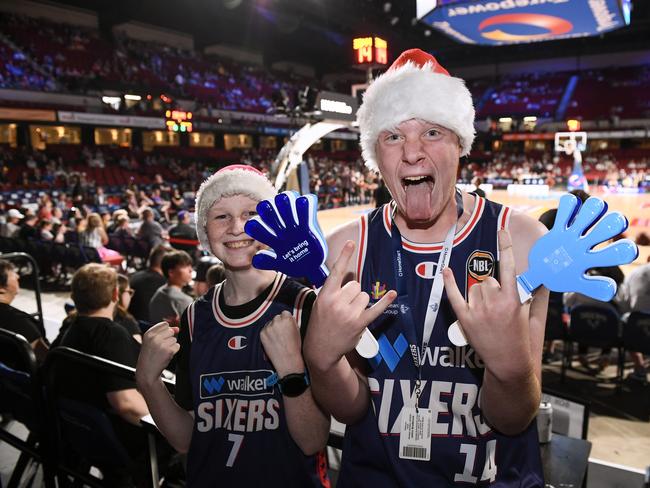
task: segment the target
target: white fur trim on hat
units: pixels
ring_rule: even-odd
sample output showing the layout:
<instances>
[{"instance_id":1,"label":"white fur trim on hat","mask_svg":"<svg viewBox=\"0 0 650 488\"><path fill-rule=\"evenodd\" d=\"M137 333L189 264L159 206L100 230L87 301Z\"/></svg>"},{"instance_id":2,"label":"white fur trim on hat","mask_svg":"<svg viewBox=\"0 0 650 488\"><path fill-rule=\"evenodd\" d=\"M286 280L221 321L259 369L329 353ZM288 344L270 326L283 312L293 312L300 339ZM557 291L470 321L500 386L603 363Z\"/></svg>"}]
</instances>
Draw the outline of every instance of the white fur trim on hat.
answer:
<instances>
[{"instance_id":1,"label":"white fur trim on hat","mask_svg":"<svg viewBox=\"0 0 650 488\"><path fill-rule=\"evenodd\" d=\"M462 79L434 72L430 62L421 67L410 61L398 68L389 70L375 80L365 92L362 104L357 114L360 132L360 142L366 166L374 171L378 171L375 145L379 135L382 131L394 128L402 122L412 119L420 119L437 124L451 130L459 136L462 156L469 154L475 136L474 121L475 113L471 95Z\"/></svg>"},{"instance_id":2,"label":"white fur trim on hat","mask_svg":"<svg viewBox=\"0 0 650 488\"><path fill-rule=\"evenodd\" d=\"M196 228L198 239L205 250L212 252L206 230L208 213L211 207L221 198L236 195L245 195L259 201L272 198L278 193L269 180L260 172L253 167L242 165L232 165L221 169L212 175L202 183L196 194L195 210L196 214Z\"/></svg>"}]
</instances>

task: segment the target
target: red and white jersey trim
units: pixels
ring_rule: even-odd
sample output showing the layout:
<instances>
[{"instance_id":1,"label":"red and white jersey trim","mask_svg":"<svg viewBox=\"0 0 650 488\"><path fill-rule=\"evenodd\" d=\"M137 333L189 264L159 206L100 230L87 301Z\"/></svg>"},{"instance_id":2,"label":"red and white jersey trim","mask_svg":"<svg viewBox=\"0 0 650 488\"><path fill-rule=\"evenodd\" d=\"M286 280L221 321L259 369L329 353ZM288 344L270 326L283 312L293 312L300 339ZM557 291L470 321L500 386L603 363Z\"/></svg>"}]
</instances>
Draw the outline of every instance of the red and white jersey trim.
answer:
<instances>
[{"instance_id":1,"label":"red and white jersey trim","mask_svg":"<svg viewBox=\"0 0 650 488\"><path fill-rule=\"evenodd\" d=\"M359 236L357 250L356 280L360 280L362 275L363 267L365 261L368 237L368 214L364 214L358 221L359 225Z\"/></svg>"},{"instance_id":2,"label":"red and white jersey trim","mask_svg":"<svg viewBox=\"0 0 650 488\"><path fill-rule=\"evenodd\" d=\"M305 300L308 295L312 290L305 288L298 293L294 306L293 312L293 316L295 319L299 329L301 328L302 324L303 308Z\"/></svg>"},{"instance_id":3,"label":"red and white jersey trim","mask_svg":"<svg viewBox=\"0 0 650 488\"><path fill-rule=\"evenodd\" d=\"M461 243L468 237L479 222L485 208L485 199L481 197L476 197L476 202L469 220L467 224L456 233L453 244L455 246ZM443 247L443 242L433 243L419 243L409 240L402 236L402 244L403 248L409 251L422 254L427 253L440 252ZM384 205L383 210L383 221L386 232L390 237L392 224L391 215L393 202L388 205Z\"/></svg>"},{"instance_id":4,"label":"red and white jersey trim","mask_svg":"<svg viewBox=\"0 0 650 488\"><path fill-rule=\"evenodd\" d=\"M497 230L508 230L509 228L510 218L512 214L512 208L504 206L502 206L497 220L498 224ZM497 248L496 250L497 254L496 258L498 262L500 258L498 239L498 233L497 236Z\"/></svg>"},{"instance_id":5,"label":"red and white jersey trim","mask_svg":"<svg viewBox=\"0 0 650 488\"><path fill-rule=\"evenodd\" d=\"M213 297L212 306L214 315L217 321L223 326L229 328L240 328L250 325L260 318L268 309L273 302L286 278L285 274L277 273L273 283L271 292L259 307L252 313L240 319L232 319L227 317L219 307L219 297L223 289L223 282L217 285Z\"/></svg>"},{"instance_id":6,"label":"red and white jersey trim","mask_svg":"<svg viewBox=\"0 0 650 488\"><path fill-rule=\"evenodd\" d=\"M193 338L194 318L195 301L189 305L189 306L187 310L187 317L189 329L189 333L190 341L191 342Z\"/></svg>"}]
</instances>

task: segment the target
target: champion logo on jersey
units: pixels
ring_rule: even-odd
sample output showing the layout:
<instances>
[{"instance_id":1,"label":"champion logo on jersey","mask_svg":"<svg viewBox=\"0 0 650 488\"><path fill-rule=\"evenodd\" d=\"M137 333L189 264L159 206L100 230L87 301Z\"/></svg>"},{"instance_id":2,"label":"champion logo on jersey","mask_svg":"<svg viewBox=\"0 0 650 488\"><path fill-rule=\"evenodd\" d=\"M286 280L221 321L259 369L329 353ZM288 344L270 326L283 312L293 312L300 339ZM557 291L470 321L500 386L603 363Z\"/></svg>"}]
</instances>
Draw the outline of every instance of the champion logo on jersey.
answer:
<instances>
[{"instance_id":1,"label":"champion logo on jersey","mask_svg":"<svg viewBox=\"0 0 650 488\"><path fill-rule=\"evenodd\" d=\"M241 336L234 336L229 339L227 343L228 347L232 350L240 350L244 349L247 345L247 336L243 336L239 335Z\"/></svg>"},{"instance_id":2,"label":"champion logo on jersey","mask_svg":"<svg viewBox=\"0 0 650 488\"><path fill-rule=\"evenodd\" d=\"M371 294L372 299L377 300L381 299L386 292L386 284L383 284L378 281L377 281L372 285Z\"/></svg>"},{"instance_id":3,"label":"champion logo on jersey","mask_svg":"<svg viewBox=\"0 0 650 488\"><path fill-rule=\"evenodd\" d=\"M425 261L416 265L415 270L416 274L420 277L426 279L434 279L436 270L437 266L437 263L430 261Z\"/></svg>"},{"instance_id":4,"label":"champion logo on jersey","mask_svg":"<svg viewBox=\"0 0 650 488\"><path fill-rule=\"evenodd\" d=\"M477 250L468 257L466 268L467 275L466 286L467 284L466 293L474 285L481 282L487 278L494 275L495 261L493 254L487 251Z\"/></svg>"}]
</instances>

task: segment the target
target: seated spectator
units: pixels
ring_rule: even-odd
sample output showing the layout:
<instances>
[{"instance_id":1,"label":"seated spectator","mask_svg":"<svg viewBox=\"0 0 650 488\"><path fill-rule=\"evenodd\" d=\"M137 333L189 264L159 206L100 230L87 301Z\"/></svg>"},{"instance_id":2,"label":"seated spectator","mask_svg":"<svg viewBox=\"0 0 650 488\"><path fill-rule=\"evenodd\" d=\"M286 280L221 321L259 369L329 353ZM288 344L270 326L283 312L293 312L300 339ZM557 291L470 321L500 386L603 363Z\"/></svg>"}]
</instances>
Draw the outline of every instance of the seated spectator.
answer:
<instances>
[{"instance_id":1,"label":"seated spectator","mask_svg":"<svg viewBox=\"0 0 650 488\"><path fill-rule=\"evenodd\" d=\"M125 328L137 343L142 344L142 333L137 320L128 311L131 300L135 292L129 285L129 281L127 277L119 273L117 277L118 287L118 302L115 309L114 321Z\"/></svg>"},{"instance_id":2,"label":"seated spectator","mask_svg":"<svg viewBox=\"0 0 650 488\"><path fill-rule=\"evenodd\" d=\"M7 214L7 220L0 230L0 234L2 237L6 237L10 238L17 237L21 228L19 222L25 217L19 210L15 209L10 209Z\"/></svg>"},{"instance_id":3,"label":"seated spectator","mask_svg":"<svg viewBox=\"0 0 650 488\"><path fill-rule=\"evenodd\" d=\"M30 343L39 362L43 361L48 350L48 343L41 333L38 322L30 315L10 305L20 290L19 280L19 276L12 263L4 259L0 259L0 327L4 329L21 335Z\"/></svg>"},{"instance_id":4,"label":"seated spectator","mask_svg":"<svg viewBox=\"0 0 650 488\"><path fill-rule=\"evenodd\" d=\"M109 235L114 233L118 225L118 221L120 217L124 216L128 217L128 211L124 209L118 209L113 212L112 216L111 221L106 227L106 231ZM128 218L127 221L128 223Z\"/></svg>"},{"instance_id":5,"label":"seated spectator","mask_svg":"<svg viewBox=\"0 0 650 488\"><path fill-rule=\"evenodd\" d=\"M211 266L208 270L206 277L206 281L209 289L222 282L226 279L225 270L223 263L218 263Z\"/></svg>"},{"instance_id":6,"label":"seated spectator","mask_svg":"<svg viewBox=\"0 0 650 488\"><path fill-rule=\"evenodd\" d=\"M187 211L183 210L178 213L178 223L170 228L168 232L170 237L174 237L191 240L197 240L197 235L196 230L194 225L191 225L191 214Z\"/></svg>"},{"instance_id":7,"label":"seated spectator","mask_svg":"<svg viewBox=\"0 0 650 488\"><path fill-rule=\"evenodd\" d=\"M57 341L59 345L71 348L135 368L138 354L137 346L126 330L113 321L114 310L118 302L117 272L103 264L92 263L82 267L74 274L71 286L73 299L77 312L69 327ZM148 414L147 406L133 381L68 362L62 362L55 373L55 379L61 396L94 405L108 414L118 438L134 459L143 459L146 448L146 440L138 426L142 417ZM99 466L107 486L133 486L132 478L136 473L124 470Z\"/></svg>"},{"instance_id":8,"label":"seated spectator","mask_svg":"<svg viewBox=\"0 0 650 488\"><path fill-rule=\"evenodd\" d=\"M194 294L196 297L200 297L206 293L210 288L207 282L207 272L214 264L220 263L219 259L213 256L203 256L198 260L194 285Z\"/></svg>"},{"instance_id":9,"label":"seated spectator","mask_svg":"<svg viewBox=\"0 0 650 488\"><path fill-rule=\"evenodd\" d=\"M36 215L32 214L30 215L25 215L20 229L18 233L17 237L23 240L34 239L39 239L39 231L37 228L37 223L38 219Z\"/></svg>"},{"instance_id":10,"label":"seated spectator","mask_svg":"<svg viewBox=\"0 0 650 488\"><path fill-rule=\"evenodd\" d=\"M128 310L137 320L151 322L149 315L149 302L157 290L167 282L162 270L161 263L164 255L172 250L165 244L160 244L152 249L149 255L149 268L136 272L129 279L130 285L134 292Z\"/></svg>"},{"instance_id":11,"label":"seated spectator","mask_svg":"<svg viewBox=\"0 0 650 488\"><path fill-rule=\"evenodd\" d=\"M143 221L137 233L137 237L146 241L152 247L157 245L163 243L166 234L161 225L154 220L154 212L148 208L142 212L142 217Z\"/></svg>"},{"instance_id":12,"label":"seated spectator","mask_svg":"<svg viewBox=\"0 0 650 488\"><path fill-rule=\"evenodd\" d=\"M176 250L168 253L162 258L161 267L167 282L156 291L149 304L149 318L152 323L156 323L166 321L173 325L177 324L180 317L184 310L193 302L193 298L182 291L182 288L190 283L192 279L192 258L185 252Z\"/></svg>"},{"instance_id":13,"label":"seated spectator","mask_svg":"<svg viewBox=\"0 0 650 488\"><path fill-rule=\"evenodd\" d=\"M126 237L133 237L133 233L129 225L130 220L128 215L123 215L118 218L114 228L112 235L114 235L121 238Z\"/></svg>"},{"instance_id":14,"label":"seated spectator","mask_svg":"<svg viewBox=\"0 0 650 488\"><path fill-rule=\"evenodd\" d=\"M51 220L44 219L46 220L41 220L38 224L40 240L45 241L53 241L55 236L52 231L53 229L53 224Z\"/></svg>"},{"instance_id":15,"label":"seated spectator","mask_svg":"<svg viewBox=\"0 0 650 488\"><path fill-rule=\"evenodd\" d=\"M106 248L105 246L109 241L108 235L106 233L103 222L99 214L96 213L92 213L88 216L86 229L80 233L79 237L81 245L92 247L97 249L99 255L104 262L115 263L122 261L122 256L116 251Z\"/></svg>"},{"instance_id":16,"label":"seated spectator","mask_svg":"<svg viewBox=\"0 0 650 488\"><path fill-rule=\"evenodd\" d=\"M637 312L650 313L650 262L639 266L631 273L626 277L616 296L616 301L621 311L625 313L622 320L626 321L629 312ZM637 352L631 352L630 354L634 364L634 370L628 378L646 383L647 381L647 371L644 358L642 354Z\"/></svg>"}]
</instances>

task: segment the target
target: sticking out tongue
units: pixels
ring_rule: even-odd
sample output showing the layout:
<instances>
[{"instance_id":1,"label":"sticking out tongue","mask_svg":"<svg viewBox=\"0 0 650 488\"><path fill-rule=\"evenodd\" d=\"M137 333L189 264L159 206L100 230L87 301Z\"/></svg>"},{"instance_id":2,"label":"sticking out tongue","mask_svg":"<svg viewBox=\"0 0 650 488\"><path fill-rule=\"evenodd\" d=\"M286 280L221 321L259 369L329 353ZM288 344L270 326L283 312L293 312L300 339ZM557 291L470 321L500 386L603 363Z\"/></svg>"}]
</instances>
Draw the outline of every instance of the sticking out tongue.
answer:
<instances>
[{"instance_id":1,"label":"sticking out tongue","mask_svg":"<svg viewBox=\"0 0 650 488\"><path fill-rule=\"evenodd\" d=\"M411 220L427 220L430 218L432 206L432 199L433 181L430 176L418 181L413 181L403 180L404 188L406 196L406 215Z\"/></svg>"}]
</instances>

